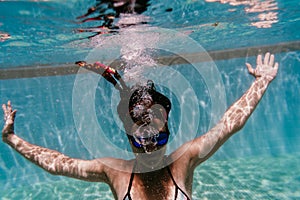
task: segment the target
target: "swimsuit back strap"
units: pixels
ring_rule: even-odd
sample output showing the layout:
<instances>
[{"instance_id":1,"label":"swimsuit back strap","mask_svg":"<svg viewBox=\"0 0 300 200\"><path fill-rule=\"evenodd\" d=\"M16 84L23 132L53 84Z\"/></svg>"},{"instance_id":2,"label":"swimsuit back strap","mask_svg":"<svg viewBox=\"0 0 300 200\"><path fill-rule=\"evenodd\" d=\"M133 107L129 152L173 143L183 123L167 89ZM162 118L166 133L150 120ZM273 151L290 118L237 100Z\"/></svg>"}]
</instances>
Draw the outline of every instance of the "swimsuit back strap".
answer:
<instances>
[{"instance_id":1,"label":"swimsuit back strap","mask_svg":"<svg viewBox=\"0 0 300 200\"><path fill-rule=\"evenodd\" d=\"M132 185L134 177L134 172L131 173L130 181L128 187L127 193L130 197L130 192Z\"/></svg>"},{"instance_id":2,"label":"swimsuit back strap","mask_svg":"<svg viewBox=\"0 0 300 200\"><path fill-rule=\"evenodd\" d=\"M123 200L132 200L130 193L134 177L134 172L135 166L134 164L133 170L131 174L130 180L128 186L127 192Z\"/></svg>"},{"instance_id":3,"label":"swimsuit back strap","mask_svg":"<svg viewBox=\"0 0 300 200\"><path fill-rule=\"evenodd\" d=\"M176 188L175 191L175 199L177 199L178 195L178 190L185 196L187 200L190 200L189 196L178 186L173 176L169 167L168 165L167 168L167 169L170 176Z\"/></svg>"}]
</instances>

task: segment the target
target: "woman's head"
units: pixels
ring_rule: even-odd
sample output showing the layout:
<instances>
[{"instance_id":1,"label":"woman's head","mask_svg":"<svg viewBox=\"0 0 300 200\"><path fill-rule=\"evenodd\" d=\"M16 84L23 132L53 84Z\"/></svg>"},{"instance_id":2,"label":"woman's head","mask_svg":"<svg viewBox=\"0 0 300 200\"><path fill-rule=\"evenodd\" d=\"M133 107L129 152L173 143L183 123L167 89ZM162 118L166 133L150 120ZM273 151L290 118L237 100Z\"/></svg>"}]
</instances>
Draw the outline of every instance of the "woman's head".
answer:
<instances>
[{"instance_id":1,"label":"woman's head","mask_svg":"<svg viewBox=\"0 0 300 200\"><path fill-rule=\"evenodd\" d=\"M129 111L131 118L135 123L139 123L148 124L156 117L157 118L164 118L164 120L167 120L171 107L171 103L169 99L165 96L158 92L156 90L152 81L148 80L147 85L144 86L138 85L135 86L131 89L132 93L129 100Z\"/></svg>"},{"instance_id":2,"label":"woman's head","mask_svg":"<svg viewBox=\"0 0 300 200\"><path fill-rule=\"evenodd\" d=\"M117 70L98 62L90 65L83 61L75 62L81 67L85 67L89 69L93 69L98 73L99 73L119 91L121 99L117 108L118 114L123 124L130 142L135 152L139 152L142 150L147 153L152 152L160 148L164 147L168 140L169 136L168 123L168 115L171 109L171 102L167 97L156 91L154 84L151 80L148 80L146 85L136 85L131 88L128 87L121 77Z\"/></svg>"},{"instance_id":3,"label":"woman's head","mask_svg":"<svg viewBox=\"0 0 300 200\"><path fill-rule=\"evenodd\" d=\"M123 123L128 137L132 145L136 150L140 149L145 151L146 153L154 151L159 148L165 145L168 141L169 133L167 122L169 113L171 108L171 103L169 99L165 96L158 92L156 90L152 81L148 81L146 85L137 85L131 88L131 90L129 94L121 96L121 100L118 106L118 112L121 119Z\"/></svg>"}]
</instances>

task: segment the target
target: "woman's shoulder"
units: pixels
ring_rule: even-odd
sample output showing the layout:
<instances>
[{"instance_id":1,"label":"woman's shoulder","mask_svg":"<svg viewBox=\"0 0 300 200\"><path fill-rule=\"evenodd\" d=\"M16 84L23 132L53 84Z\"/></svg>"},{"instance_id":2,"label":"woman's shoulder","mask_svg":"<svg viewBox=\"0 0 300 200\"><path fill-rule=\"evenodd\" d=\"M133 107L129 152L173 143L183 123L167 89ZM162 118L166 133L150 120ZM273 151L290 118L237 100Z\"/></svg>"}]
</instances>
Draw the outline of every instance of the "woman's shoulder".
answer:
<instances>
[{"instance_id":1,"label":"woman's shoulder","mask_svg":"<svg viewBox=\"0 0 300 200\"><path fill-rule=\"evenodd\" d=\"M105 157L107 158L100 158L96 160L99 162L100 162L106 166L105 169L106 167L107 172L110 172L115 174L120 173L131 173L135 162L135 159L130 160L126 160L117 158Z\"/></svg>"}]
</instances>

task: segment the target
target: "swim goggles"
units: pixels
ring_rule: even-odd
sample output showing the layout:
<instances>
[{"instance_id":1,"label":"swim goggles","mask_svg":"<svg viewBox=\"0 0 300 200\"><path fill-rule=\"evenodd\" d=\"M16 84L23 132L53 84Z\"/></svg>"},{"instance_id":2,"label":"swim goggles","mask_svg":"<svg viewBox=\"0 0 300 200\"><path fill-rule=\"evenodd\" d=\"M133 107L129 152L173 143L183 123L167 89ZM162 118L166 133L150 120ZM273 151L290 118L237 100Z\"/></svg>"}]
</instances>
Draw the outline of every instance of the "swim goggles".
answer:
<instances>
[{"instance_id":1,"label":"swim goggles","mask_svg":"<svg viewBox=\"0 0 300 200\"><path fill-rule=\"evenodd\" d=\"M133 145L137 148L142 148L147 145L152 144L152 145L161 146L165 145L168 141L169 135L167 132L159 132L159 133L151 137L146 137L148 138L133 136L129 135L130 140L131 140Z\"/></svg>"}]
</instances>

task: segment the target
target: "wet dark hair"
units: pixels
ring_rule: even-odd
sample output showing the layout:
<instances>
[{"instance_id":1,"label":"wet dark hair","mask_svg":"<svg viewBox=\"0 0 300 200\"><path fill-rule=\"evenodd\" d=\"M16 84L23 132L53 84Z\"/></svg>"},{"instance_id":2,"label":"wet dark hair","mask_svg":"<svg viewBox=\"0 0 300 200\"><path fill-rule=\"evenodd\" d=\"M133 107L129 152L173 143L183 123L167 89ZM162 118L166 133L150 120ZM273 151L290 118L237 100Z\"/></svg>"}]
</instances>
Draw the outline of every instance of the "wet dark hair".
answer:
<instances>
[{"instance_id":1,"label":"wet dark hair","mask_svg":"<svg viewBox=\"0 0 300 200\"><path fill-rule=\"evenodd\" d=\"M133 124L137 124L139 125L144 124L148 124L155 115L156 113L155 109L151 106L155 105L156 108L161 106L165 110L166 114L166 120L168 119L168 115L171 109L171 103L169 99L161 93L157 92L153 82L150 80L148 80L146 85L135 85L130 89L129 93L125 94L120 93L121 97L118 107L118 113L121 120L122 121L127 134L130 134Z\"/></svg>"},{"instance_id":2,"label":"wet dark hair","mask_svg":"<svg viewBox=\"0 0 300 200\"><path fill-rule=\"evenodd\" d=\"M152 119L156 117L164 120L166 129L168 131L167 123L168 115L171 109L171 103L169 99L161 93L157 92L153 82L154 81L148 80L146 85L138 84L130 88L126 84L122 78L118 71L110 67L97 62L93 64L89 64L84 61L77 61L75 64L102 75L107 81L114 85L114 86L120 93L120 101L117 107L117 111L120 118L123 123L125 130L127 134L132 134L131 130L134 124L141 125L147 125L151 123Z\"/></svg>"}]
</instances>

